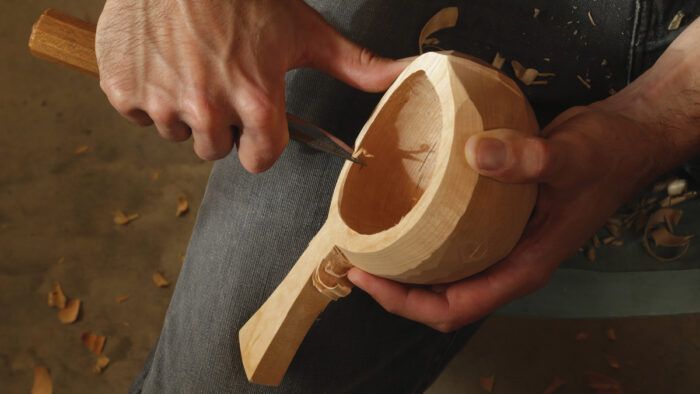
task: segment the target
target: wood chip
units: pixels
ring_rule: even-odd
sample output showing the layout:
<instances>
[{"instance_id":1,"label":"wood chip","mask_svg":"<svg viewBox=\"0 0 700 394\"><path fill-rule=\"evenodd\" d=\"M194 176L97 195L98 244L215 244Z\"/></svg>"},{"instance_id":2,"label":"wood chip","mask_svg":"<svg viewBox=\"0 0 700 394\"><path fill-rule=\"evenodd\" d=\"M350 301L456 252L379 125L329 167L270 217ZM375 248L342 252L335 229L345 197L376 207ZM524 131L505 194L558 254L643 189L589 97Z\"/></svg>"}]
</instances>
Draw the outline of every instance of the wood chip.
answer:
<instances>
[{"instance_id":1,"label":"wood chip","mask_svg":"<svg viewBox=\"0 0 700 394\"><path fill-rule=\"evenodd\" d=\"M48 294L48 307L54 307L59 309L64 309L66 306L67 299L61 287L59 282L54 282L52 286L52 290Z\"/></svg>"},{"instance_id":2,"label":"wood chip","mask_svg":"<svg viewBox=\"0 0 700 394\"><path fill-rule=\"evenodd\" d=\"M35 366L34 369L34 378L33 385L31 390L31 394L52 394L53 388L52 379L49 372L47 368L42 366Z\"/></svg>"},{"instance_id":3,"label":"wood chip","mask_svg":"<svg viewBox=\"0 0 700 394\"><path fill-rule=\"evenodd\" d=\"M95 364L93 368L93 372L96 374L100 374L108 365L110 361L110 359L104 355L100 355L97 359Z\"/></svg>"},{"instance_id":4,"label":"wood chip","mask_svg":"<svg viewBox=\"0 0 700 394\"><path fill-rule=\"evenodd\" d=\"M679 10L674 16L669 24L669 25L667 29L670 31L677 30L680 26L684 17L685 17L685 13L681 10Z\"/></svg>"},{"instance_id":5,"label":"wood chip","mask_svg":"<svg viewBox=\"0 0 700 394\"><path fill-rule=\"evenodd\" d=\"M459 15L459 11L458 7L448 7L442 9L429 19L422 29L419 36L418 45L419 53L423 54L423 48L428 37L438 31L456 26Z\"/></svg>"},{"instance_id":6,"label":"wood chip","mask_svg":"<svg viewBox=\"0 0 700 394\"><path fill-rule=\"evenodd\" d=\"M591 85L589 82L579 75L577 75L577 79L581 82L581 84L589 90L591 89Z\"/></svg>"},{"instance_id":7,"label":"wood chip","mask_svg":"<svg viewBox=\"0 0 700 394\"><path fill-rule=\"evenodd\" d=\"M607 354L606 353L605 358L608 364L611 368L618 369L620 368L620 364L618 359L614 356Z\"/></svg>"},{"instance_id":8,"label":"wood chip","mask_svg":"<svg viewBox=\"0 0 700 394\"><path fill-rule=\"evenodd\" d=\"M115 302L119 304L121 304L128 300L129 299L129 295L120 295L116 297L115 298Z\"/></svg>"},{"instance_id":9,"label":"wood chip","mask_svg":"<svg viewBox=\"0 0 700 394\"><path fill-rule=\"evenodd\" d=\"M551 383L547 386L543 392L543 394L554 394L560 390L558 389L560 389L567 384L567 381L557 376L555 376Z\"/></svg>"},{"instance_id":10,"label":"wood chip","mask_svg":"<svg viewBox=\"0 0 700 394\"><path fill-rule=\"evenodd\" d=\"M591 26L597 26L597 25L590 11L588 11L587 15L591 24L593 25Z\"/></svg>"},{"instance_id":11,"label":"wood chip","mask_svg":"<svg viewBox=\"0 0 700 394\"><path fill-rule=\"evenodd\" d=\"M605 245L609 245L616 241L616 238L612 236L610 236L603 239L602 242Z\"/></svg>"},{"instance_id":12,"label":"wood chip","mask_svg":"<svg viewBox=\"0 0 700 394\"><path fill-rule=\"evenodd\" d=\"M683 236L672 234L667 228L663 227L661 228L651 231L650 235L654 242L656 246L671 247L680 247L684 246L688 244L693 235L689 235Z\"/></svg>"},{"instance_id":13,"label":"wood chip","mask_svg":"<svg viewBox=\"0 0 700 394\"><path fill-rule=\"evenodd\" d=\"M585 331L580 331L576 333L575 340L578 342L584 341L590 338L590 333L589 333Z\"/></svg>"},{"instance_id":14,"label":"wood chip","mask_svg":"<svg viewBox=\"0 0 700 394\"><path fill-rule=\"evenodd\" d=\"M667 192L668 196L679 196L687 191L687 181L684 179L676 179L668 183Z\"/></svg>"},{"instance_id":15,"label":"wood chip","mask_svg":"<svg viewBox=\"0 0 700 394\"><path fill-rule=\"evenodd\" d=\"M616 341L617 339L617 337L616 332L614 328L608 328L606 331L606 337L611 341Z\"/></svg>"},{"instance_id":16,"label":"wood chip","mask_svg":"<svg viewBox=\"0 0 700 394\"><path fill-rule=\"evenodd\" d=\"M499 52L497 52L494 57L492 61L492 66L498 69L502 69L503 66L505 62L506 58L502 56Z\"/></svg>"},{"instance_id":17,"label":"wood chip","mask_svg":"<svg viewBox=\"0 0 700 394\"><path fill-rule=\"evenodd\" d=\"M106 341L106 337L95 334L91 332L85 332L81 334L81 339L84 345L93 353L98 356L102 354Z\"/></svg>"},{"instance_id":18,"label":"wood chip","mask_svg":"<svg viewBox=\"0 0 700 394\"><path fill-rule=\"evenodd\" d=\"M74 323L77 319L79 315L81 305L81 301L78 299L71 299L68 300L65 308L59 310L58 315L59 320L64 324L69 324Z\"/></svg>"},{"instance_id":19,"label":"wood chip","mask_svg":"<svg viewBox=\"0 0 700 394\"><path fill-rule=\"evenodd\" d=\"M154 181L154 182L159 180L161 174L161 170L153 170L151 174L151 180Z\"/></svg>"},{"instance_id":20,"label":"wood chip","mask_svg":"<svg viewBox=\"0 0 700 394\"><path fill-rule=\"evenodd\" d=\"M155 286L159 288L163 288L168 287L171 283L158 271L153 274L152 279Z\"/></svg>"},{"instance_id":21,"label":"wood chip","mask_svg":"<svg viewBox=\"0 0 700 394\"><path fill-rule=\"evenodd\" d=\"M538 70L531 68L525 68L521 63L516 60L511 61L511 66L513 69L515 75L521 82L527 86L531 85L537 78L539 74Z\"/></svg>"},{"instance_id":22,"label":"wood chip","mask_svg":"<svg viewBox=\"0 0 700 394\"><path fill-rule=\"evenodd\" d=\"M83 145L76 147L73 151L75 155L81 155L85 153L89 150L89 146L85 145Z\"/></svg>"},{"instance_id":23,"label":"wood chip","mask_svg":"<svg viewBox=\"0 0 700 394\"><path fill-rule=\"evenodd\" d=\"M595 390L599 393L612 394L622 394L623 392L621 384L616 380L605 375L595 372L589 372L585 374L588 387Z\"/></svg>"},{"instance_id":24,"label":"wood chip","mask_svg":"<svg viewBox=\"0 0 700 394\"><path fill-rule=\"evenodd\" d=\"M488 376L480 377L479 382L481 387L485 392L489 393L493 392L493 391L495 384L495 375L492 375Z\"/></svg>"},{"instance_id":25,"label":"wood chip","mask_svg":"<svg viewBox=\"0 0 700 394\"><path fill-rule=\"evenodd\" d=\"M139 214L135 213L131 214L125 214L124 212L120 211L116 211L114 214L114 223L120 225L126 225L135 220L139 218Z\"/></svg>"},{"instance_id":26,"label":"wood chip","mask_svg":"<svg viewBox=\"0 0 700 394\"><path fill-rule=\"evenodd\" d=\"M538 8L534 8L533 11L533 18L537 18L540 13L540 9Z\"/></svg>"},{"instance_id":27,"label":"wood chip","mask_svg":"<svg viewBox=\"0 0 700 394\"><path fill-rule=\"evenodd\" d=\"M692 192L687 192L679 196L669 196L664 199L660 202L660 207L671 207L679 204L688 200L696 198L699 194L695 191L690 191Z\"/></svg>"},{"instance_id":28,"label":"wood chip","mask_svg":"<svg viewBox=\"0 0 700 394\"><path fill-rule=\"evenodd\" d=\"M178 201L176 211L176 217L180 217L187 213L189 210L189 204L187 198L183 196L179 196L181 197L178 197Z\"/></svg>"}]
</instances>

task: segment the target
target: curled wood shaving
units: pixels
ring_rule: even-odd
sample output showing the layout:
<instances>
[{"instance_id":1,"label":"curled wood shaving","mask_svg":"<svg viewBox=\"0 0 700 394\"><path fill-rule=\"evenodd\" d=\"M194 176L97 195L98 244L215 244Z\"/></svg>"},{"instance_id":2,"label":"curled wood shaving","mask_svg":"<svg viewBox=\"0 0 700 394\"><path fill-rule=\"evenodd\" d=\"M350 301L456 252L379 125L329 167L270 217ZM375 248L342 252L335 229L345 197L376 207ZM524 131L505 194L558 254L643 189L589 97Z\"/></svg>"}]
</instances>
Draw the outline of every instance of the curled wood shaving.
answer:
<instances>
[{"instance_id":1,"label":"curled wood shaving","mask_svg":"<svg viewBox=\"0 0 700 394\"><path fill-rule=\"evenodd\" d=\"M495 384L495 375L491 374L493 375L488 376L480 377L479 382L481 387L485 392L489 393L493 392L493 391Z\"/></svg>"},{"instance_id":2,"label":"curled wood shaving","mask_svg":"<svg viewBox=\"0 0 700 394\"><path fill-rule=\"evenodd\" d=\"M431 35L440 30L456 26L459 15L459 11L458 7L448 7L442 9L429 19L422 29L419 36L418 45L419 53L423 54L423 48L426 43L426 39Z\"/></svg>"},{"instance_id":3,"label":"curled wood shaving","mask_svg":"<svg viewBox=\"0 0 700 394\"><path fill-rule=\"evenodd\" d=\"M170 282L164 277L162 273L161 273L157 271L153 274L152 278L154 285L159 288L164 288L169 286Z\"/></svg>"},{"instance_id":4,"label":"curled wood shaving","mask_svg":"<svg viewBox=\"0 0 700 394\"><path fill-rule=\"evenodd\" d=\"M189 203L186 197L182 196L180 196L179 198L178 196L178 201L175 215L177 216L175 217L180 217L187 213L189 210Z\"/></svg>"},{"instance_id":5,"label":"curled wood shaving","mask_svg":"<svg viewBox=\"0 0 700 394\"><path fill-rule=\"evenodd\" d=\"M81 305L81 301L78 299L69 299L64 309L59 310L58 315L59 320L64 324L69 324L74 323L77 319L79 315Z\"/></svg>"},{"instance_id":6,"label":"curled wood shaving","mask_svg":"<svg viewBox=\"0 0 700 394\"><path fill-rule=\"evenodd\" d=\"M616 341L617 339L617 337L616 332L614 328L608 328L606 331L606 337L611 341Z\"/></svg>"},{"instance_id":7,"label":"curled wood shaving","mask_svg":"<svg viewBox=\"0 0 700 394\"><path fill-rule=\"evenodd\" d=\"M666 228L660 228L651 232L650 236L653 240L656 246L673 247L679 247L686 246L689 242L693 235L681 236L673 234Z\"/></svg>"},{"instance_id":8,"label":"curled wood shaving","mask_svg":"<svg viewBox=\"0 0 700 394\"><path fill-rule=\"evenodd\" d=\"M543 392L543 394L555 394L560 389L567 384L567 381L557 376L555 376L551 383L547 386Z\"/></svg>"},{"instance_id":9,"label":"curled wood shaving","mask_svg":"<svg viewBox=\"0 0 700 394\"><path fill-rule=\"evenodd\" d=\"M81 339L83 343L90 351L98 356L102 354L106 340L106 337L95 334L91 332L85 332L81 334Z\"/></svg>"},{"instance_id":10,"label":"curled wood shaving","mask_svg":"<svg viewBox=\"0 0 700 394\"><path fill-rule=\"evenodd\" d=\"M533 11L533 18L537 18L540 13L541 12L539 8L534 8Z\"/></svg>"},{"instance_id":11,"label":"curled wood shaving","mask_svg":"<svg viewBox=\"0 0 700 394\"><path fill-rule=\"evenodd\" d=\"M606 353L605 358L608 364L611 368L618 369L620 368L620 364L618 359L614 356L607 354Z\"/></svg>"},{"instance_id":12,"label":"curled wood shaving","mask_svg":"<svg viewBox=\"0 0 700 394\"><path fill-rule=\"evenodd\" d=\"M679 10L674 16L669 24L667 30L671 31L676 30L679 28L685 15L685 13L681 10Z\"/></svg>"},{"instance_id":13,"label":"curled wood shaving","mask_svg":"<svg viewBox=\"0 0 700 394\"><path fill-rule=\"evenodd\" d=\"M511 63L515 76L524 84L527 86L531 85L537 78L539 74L538 70L531 68L525 68L521 63L514 59Z\"/></svg>"},{"instance_id":14,"label":"curled wood shaving","mask_svg":"<svg viewBox=\"0 0 700 394\"><path fill-rule=\"evenodd\" d=\"M125 214L124 212L120 211L116 211L114 214L114 223L120 225L126 225L135 220L139 218L139 214L135 213L131 214Z\"/></svg>"},{"instance_id":15,"label":"curled wood shaving","mask_svg":"<svg viewBox=\"0 0 700 394\"><path fill-rule=\"evenodd\" d=\"M85 145L83 145L76 147L74 150L74 154L77 155L81 155L85 153L89 150L89 146Z\"/></svg>"},{"instance_id":16,"label":"curled wood shaving","mask_svg":"<svg viewBox=\"0 0 700 394\"><path fill-rule=\"evenodd\" d=\"M100 374L108 365L110 361L110 359L104 355L100 355L97 359L95 364L93 368L93 372L96 374Z\"/></svg>"},{"instance_id":17,"label":"curled wood shaving","mask_svg":"<svg viewBox=\"0 0 700 394\"><path fill-rule=\"evenodd\" d=\"M119 304L123 303L129 299L129 295L118 295L120 296L115 297L115 302Z\"/></svg>"},{"instance_id":18,"label":"curled wood shaving","mask_svg":"<svg viewBox=\"0 0 700 394\"><path fill-rule=\"evenodd\" d=\"M622 394L623 390L621 384L616 380L605 375L595 372L589 372L585 374L588 387L592 389L596 390L601 393L611 394L615 394L617 393Z\"/></svg>"},{"instance_id":19,"label":"curled wood shaving","mask_svg":"<svg viewBox=\"0 0 700 394\"><path fill-rule=\"evenodd\" d=\"M499 52L497 52L494 57L492 61L492 66L498 69L502 69L503 66L505 62L506 58L502 56Z\"/></svg>"},{"instance_id":20,"label":"curled wood shaving","mask_svg":"<svg viewBox=\"0 0 700 394\"><path fill-rule=\"evenodd\" d=\"M33 385L31 390L31 394L52 394L53 388L52 379L49 372L47 368L42 366L35 366L34 369L34 378Z\"/></svg>"},{"instance_id":21,"label":"curled wood shaving","mask_svg":"<svg viewBox=\"0 0 700 394\"><path fill-rule=\"evenodd\" d=\"M61 287L59 282L54 282L52 286L52 290L48 294L48 307L54 307L60 309L64 309L66 306L67 299Z\"/></svg>"}]
</instances>

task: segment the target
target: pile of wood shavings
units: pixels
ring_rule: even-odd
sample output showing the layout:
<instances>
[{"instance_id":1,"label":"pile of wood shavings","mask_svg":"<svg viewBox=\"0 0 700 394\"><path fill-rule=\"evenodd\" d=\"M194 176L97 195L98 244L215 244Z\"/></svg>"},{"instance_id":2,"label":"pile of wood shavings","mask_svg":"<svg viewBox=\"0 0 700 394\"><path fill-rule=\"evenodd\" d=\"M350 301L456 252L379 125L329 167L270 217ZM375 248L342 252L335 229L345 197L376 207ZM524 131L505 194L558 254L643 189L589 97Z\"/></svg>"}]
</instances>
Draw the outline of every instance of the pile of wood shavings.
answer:
<instances>
[{"instance_id":1,"label":"pile of wood shavings","mask_svg":"<svg viewBox=\"0 0 700 394\"><path fill-rule=\"evenodd\" d=\"M687 180L681 178L673 177L657 183L648 191L633 202L629 204L608 220L604 228L608 235L601 239L598 234L594 235L587 247L581 250L589 261L594 262L596 258L596 249L605 246L621 246L625 243L622 238L625 232L630 232L642 236L642 242L647 253L657 261L665 262L677 260L684 256L688 251L693 235L680 235L675 233L677 227L680 222L683 211L674 207L686 201L696 198L699 193L687 190Z\"/></svg>"}]
</instances>

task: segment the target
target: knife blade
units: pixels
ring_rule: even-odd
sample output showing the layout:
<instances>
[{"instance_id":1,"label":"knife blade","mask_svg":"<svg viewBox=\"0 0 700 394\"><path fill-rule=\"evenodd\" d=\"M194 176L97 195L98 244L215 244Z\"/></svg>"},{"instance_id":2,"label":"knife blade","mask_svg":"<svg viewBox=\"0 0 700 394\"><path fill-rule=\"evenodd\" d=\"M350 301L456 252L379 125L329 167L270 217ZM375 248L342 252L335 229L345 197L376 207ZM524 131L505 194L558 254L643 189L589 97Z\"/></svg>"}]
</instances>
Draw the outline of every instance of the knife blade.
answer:
<instances>
[{"instance_id":1,"label":"knife blade","mask_svg":"<svg viewBox=\"0 0 700 394\"><path fill-rule=\"evenodd\" d=\"M32 54L40 58L75 68L85 73L99 77L98 69L94 45L96 26L90 23L52 9L47 9L34 24L29 41L29 47ZM353 149L332 134L315 125L293 115L287 114L289 137L316 150L334 155L343 159L362 165L366 165L363 161L353 156Z\"/></svg>"}]
</instances>

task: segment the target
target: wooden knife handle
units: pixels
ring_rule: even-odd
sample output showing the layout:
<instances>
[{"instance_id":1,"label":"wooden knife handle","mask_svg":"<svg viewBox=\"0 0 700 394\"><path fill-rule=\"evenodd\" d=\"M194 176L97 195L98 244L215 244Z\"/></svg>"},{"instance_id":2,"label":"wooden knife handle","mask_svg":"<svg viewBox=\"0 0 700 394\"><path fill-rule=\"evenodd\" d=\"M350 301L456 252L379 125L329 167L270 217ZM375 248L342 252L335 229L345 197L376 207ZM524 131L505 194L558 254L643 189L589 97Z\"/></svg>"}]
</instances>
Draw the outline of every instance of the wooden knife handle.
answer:
<instances>
[{"instance_id":1,"label":"wooden knife handle","mask_svg":"<svg viewBox=\"0 0 700 394\"><path fill-rule=\"evenodd\" d=\"M96 26L92 24L52 9L47 9L34 24L29 41L29 50L36 56L57 63L69 66L96 77L99 75L95 51L95 36Z\"/></svg>"}]
</instances>

